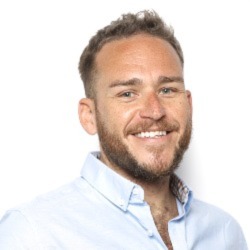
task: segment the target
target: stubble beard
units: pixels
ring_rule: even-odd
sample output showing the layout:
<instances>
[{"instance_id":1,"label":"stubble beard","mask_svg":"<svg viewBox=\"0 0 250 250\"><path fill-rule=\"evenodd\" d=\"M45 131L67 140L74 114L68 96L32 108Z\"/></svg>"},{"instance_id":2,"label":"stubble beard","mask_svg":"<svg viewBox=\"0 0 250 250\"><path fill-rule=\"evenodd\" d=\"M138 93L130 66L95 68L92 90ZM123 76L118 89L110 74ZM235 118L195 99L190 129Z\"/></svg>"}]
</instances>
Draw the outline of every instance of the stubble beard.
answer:
<instances>
[{"instance_id":1,"label":"stubble beard","mask_svg":"<svg viewBox=\"0 0 250 250\"><path fill-rule=\"evenodd\" d=\"M150 148L151 154L154 160L149 164L143 163L139 163L134 156L130 151L127 146L123 143L121 138L114 132L109 131L102 119L100 113L96 107L96 115L97 127L100 145L102 150L109 162L114 167L120 169L128 174L132 179L136 179L139 181L143 181L149 183L153 183L158 181L162 178L171 175L178 167L183 158L183 156L188 147L190 143L192 131L192 120L190 116L183 134L180 138L177 146L175 147L171 162L167 165L164 161L160 160L162 157L162 152L164 148Z\"/></svg>"}]
</instances>

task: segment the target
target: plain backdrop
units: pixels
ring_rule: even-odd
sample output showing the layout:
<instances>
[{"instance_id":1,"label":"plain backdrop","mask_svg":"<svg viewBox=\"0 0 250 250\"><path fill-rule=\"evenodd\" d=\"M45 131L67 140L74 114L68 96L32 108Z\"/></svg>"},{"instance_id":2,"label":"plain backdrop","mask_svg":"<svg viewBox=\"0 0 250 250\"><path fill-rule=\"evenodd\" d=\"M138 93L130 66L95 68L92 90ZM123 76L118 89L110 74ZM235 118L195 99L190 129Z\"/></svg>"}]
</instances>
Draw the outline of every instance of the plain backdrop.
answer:
<instances>
[{"instance_id":1,"label":"plain backdrop","mask_svg":"<svg viewBox=\"0 0 250 250\"><path fill-rule=\"evenodd\" d=\"M196 197L220 207L234 216L240 222L248 242L250 241L250 204L248 200L250 187L249 172L250 165L249 150L250 134L249 130L250 84L249 76L250 40L249 32L250 20L250 2L241 0L235 1L198 1L193 0L137 1L127 0L122 1L30 0L5 0L0 0L0 216L7 209L29 200L38 195L49 191L69 182L78 176L86 155L89 151L98 149L98 139L85 133L79 123L77 111L78 101L85 95L77 69L79 57L88 40L99 29L126 12L136 12L143 9L155 9L166 22L174 27L175 33L183 48L185 57L185 80L187 88L192 91L194 111L194 129L191 145L178 172L193 190Z\"/></svg>"}]
</instances>

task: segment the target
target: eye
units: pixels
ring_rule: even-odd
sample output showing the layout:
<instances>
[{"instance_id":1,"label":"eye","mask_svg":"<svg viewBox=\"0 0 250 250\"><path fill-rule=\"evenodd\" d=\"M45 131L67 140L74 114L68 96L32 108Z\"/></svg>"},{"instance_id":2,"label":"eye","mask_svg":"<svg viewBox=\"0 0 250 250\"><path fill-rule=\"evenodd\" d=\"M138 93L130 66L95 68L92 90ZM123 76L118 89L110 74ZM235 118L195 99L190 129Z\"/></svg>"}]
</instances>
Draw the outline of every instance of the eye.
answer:
<instances>
[{"instance_id":1,"label":"eye","mask_svg":"<svg viewBox=\"0 0 250 250\"><path fill-rule=\"evenodd\" d=\"M135 94L134 93L130 91L127 91L122 93L121 92L120 97L124 97L129 98L134 97Z\"/></svg>"},{"instance_id":2,"label":"eye","mask_svg":"<svg viewBox=\"0 0 250 250\"><path fill-rule=\"evenodd\" d=\"M138 91L133 89L125 89L123 90L122 90L116 93L115 96L119 101L124 102L131 102L137 99L138 95Z\"/></svg>"},{"instance_id":3,"label":"eye","mask_svg":"<svg viewBox=\"0 0 250 250\"><path fill-rule=\"evenodd\" d=\"M170 98L176 97L178 93L182 93L183 92L180 88L176 88L171 86L172 87L164 87L159 90L159 94L163 96L163 97Z\"/></svg>"},{"instance_id":4,"label":"eye","mask_svg":"<svg viewBox=\"0 0 250 250\"><path fill-rule=\"evenodd\" d=\"M160 90L160 94L161 93L165 95L169 95L174 93L174 90L171 88L163 88Z\"/></svg>"},{"instance_id":5,"label":"eye","mask_svg":"<svg viewBox=\"0 0 250 250\"><path fill-rule=\"evenodd\" d=\"M133 95L133 93L129 91L125 92L120 95L123 97L132 97Z\"/></svg>"}]
</instances>

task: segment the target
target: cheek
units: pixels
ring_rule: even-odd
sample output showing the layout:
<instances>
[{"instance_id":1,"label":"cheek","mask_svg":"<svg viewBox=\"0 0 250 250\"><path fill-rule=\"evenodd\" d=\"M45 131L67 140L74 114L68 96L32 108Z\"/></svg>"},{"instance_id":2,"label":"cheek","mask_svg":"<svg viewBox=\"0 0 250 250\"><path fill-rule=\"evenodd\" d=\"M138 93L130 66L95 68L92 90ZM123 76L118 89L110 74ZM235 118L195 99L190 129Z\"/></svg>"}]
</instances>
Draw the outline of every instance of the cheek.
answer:
<instances>
[{"instance_id":1,"label":"cheek","mask_svg":"<svg viewBox=\"0 0 250 250\"><path fill-rule=\"evenodd\" d=\"M173 116L180 124L184 124L187 123L190 118L192 114L190 106L187 100L181 100L177 102L172 106L172 112L171 112Z\"/></svg>"},{"instance_id":2,"label":"cheek","mask_svg":"<svg viewBox=\"0 0 250 250\"><path fill-rule=\"evenodd\" d=\"M129 120L133 117L134 117L137 109L138 109L138 105L134 105L127 103L126 104L117 102L110 102L106 110L110 115L111 116L118 122L125 122Z\"/></svg>"},{"instance_id":3,"label":"cheek","mask_svg":"<svg viewBox=\"0 0 250 250\"><path fill-rule=\"evenodd\" d=\"M104 126L105 125L107 129L113 133L119 133L119 131L124 130L131 119L132 114L131 116L132 111L128 108L124 108L117 104L115 105L111 103L99 103L98 107L100 119Z\"/></svg>"}]
</instances>

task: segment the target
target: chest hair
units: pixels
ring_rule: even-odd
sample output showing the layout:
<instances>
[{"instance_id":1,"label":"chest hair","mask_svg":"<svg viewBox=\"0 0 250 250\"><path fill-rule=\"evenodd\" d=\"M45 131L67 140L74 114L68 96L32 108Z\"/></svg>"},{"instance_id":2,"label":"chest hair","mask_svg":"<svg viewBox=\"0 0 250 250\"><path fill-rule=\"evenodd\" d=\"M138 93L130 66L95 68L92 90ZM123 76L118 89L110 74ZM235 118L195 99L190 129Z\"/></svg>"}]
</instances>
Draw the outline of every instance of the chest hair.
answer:
<instances>
[{"instance_id":1,"label":"chest hair","mask_svg":"<svg viewBox=\"0 0 250 250\"><path fill-rule=\"evenodd\" d=\"M155 224L160 235L162 239L166 245L169 250L173 250L173 248L169 234L168 229L168 222L173 218L178 215L177 209L171 212L166 209L162 210L156 209L151 209Z\"/></svg>"}]
</instances>

